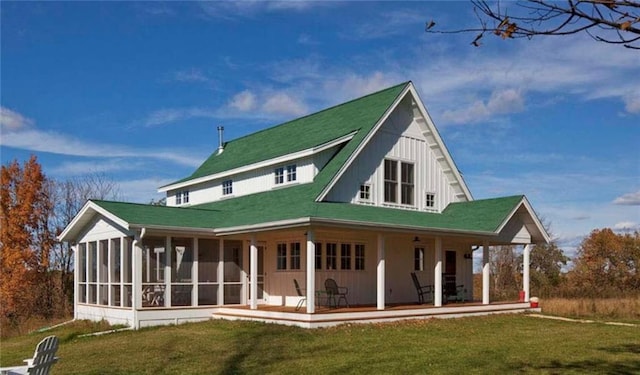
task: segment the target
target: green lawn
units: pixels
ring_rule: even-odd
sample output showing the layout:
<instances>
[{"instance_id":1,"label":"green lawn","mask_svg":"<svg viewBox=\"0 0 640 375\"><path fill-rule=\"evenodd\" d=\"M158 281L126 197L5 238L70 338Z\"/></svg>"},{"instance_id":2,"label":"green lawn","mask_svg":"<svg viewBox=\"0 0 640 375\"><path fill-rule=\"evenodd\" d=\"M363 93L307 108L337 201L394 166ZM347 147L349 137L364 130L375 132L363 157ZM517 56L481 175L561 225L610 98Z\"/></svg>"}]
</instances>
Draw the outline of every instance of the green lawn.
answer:
<instances>
[{"instance_id":1,"label":"green lawn","mask_svg":"<svg viewBox=\"0 0 640 375\"><path fill-rule=\"evenodd\" d=\"M37 342L46 335L55 334L61 338L60 361L54 368L53 374L259 374L267 373L320 374L364 373L369 374L414 374L418 373L467 374L561 373L590 374L640 374L640 326L632 327L564 322L511 314L507 315L454 319L418 321L371 325L347 325L334 328L311 330L259 323L216 321L146 329L92 337L77 337L81 333L105 328L86 323L75 323L50 331L5 340L1 344L1 366L18 365L22 359L30 356Z\"/></svg>"}]
</instances>

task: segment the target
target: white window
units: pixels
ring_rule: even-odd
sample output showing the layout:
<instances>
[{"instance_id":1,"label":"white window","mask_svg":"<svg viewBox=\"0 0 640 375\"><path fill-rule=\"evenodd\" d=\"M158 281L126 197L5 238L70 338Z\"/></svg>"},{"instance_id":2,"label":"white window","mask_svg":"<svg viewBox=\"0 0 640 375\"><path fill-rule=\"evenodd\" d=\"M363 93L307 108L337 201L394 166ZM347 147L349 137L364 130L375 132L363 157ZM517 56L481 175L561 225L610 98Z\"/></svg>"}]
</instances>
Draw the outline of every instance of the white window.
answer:
<instances>
[{"instance_id":1,"label":"white window","mask_svg":"<svg viewBox=\"0 0 640 375\"><path fill-rule=\"evenodd\" d=\"M360 191L359 196L360 200L365 201L370 201L371 199L371 186L368 184L361 184L360 187Z\"/></svg>"},{"instance_id":2,"label":"white window","mask_svg":"<svg viewBox=\"0 0 640 375\"><path fill-rule=\"evenodd\" d=\"M435 193L426 193L425 198L425 206L427 209L431 209L435 208Z\"/></svg>"},{"instance_id":3,"label":"white window","mask_svg":"<svg viewBox=\"0 0 640 375\"><path fill-rule=\"evenodd\" d=\"M414 205L414 165L409 163L401 163L401 203L408 205Z\"/></svg>"},{"instance_id":4,"label":"white window","mask_svg":"<svg viewBox=\"0 0 640 375\"><path fill-rule=\"evenodd\" d=\"M387 159L384 159L384 202L391 203L400 203L404 205L409 205L413 206L415 203L415 195L414 193L415 187L414 164ZM399 180L401 184L397 184ZM398 201L398 197L400 197L400 201Z\"/></svg>"},{"instance_id":5,"label":"white window","mask_svg":"<svg viewBox=\"0 0 640 375\"><path fill-rule=\"evenodd\" d=\"M295 164L293 165L291 165L287 166L287 182L297 181L297 168Z\"/></svg>"},{"instance_id":6,"label":"white window","mask_svg":"<svg viewBox=\"0 0 640 375\"><path fill-rule=\"evenodd\" d=\"M364 270L365 268L365 245L363 244L355 244L355 270Z\"/></svg>"},{"instance_id":7,"label":"white window","mask_svg":"<svg viewBox=\"0 0 640 375\"><path fill-rule=\"evenodd\" d=\"M277 258L276 260L277 270L286 270L287 266L287 253L286 244L284 243L278 243L277 246Z\"/></svg>"},{"instance_id":8,"label":"white window","mask_svg":"<svg viewBox=\"0 0 640 375\"><path fill-rule=\"evenodd\" d=\"M301 252L300 243L298 242L293 242L295 243L290 243L290 269L295 270L299 270L301 265Z\"/></svg>"},{"instance_id":9,"label":"white window","mask_svg":"<svg viewBox=\"0 0 640 375\"><path fill-rule=\"evenodd\" d=\"M420 247L416 247L414 250L414 270L417 271L424 271L425 261L425 252L424 248Z\"/></svg>"},{"instance_id":10,"label":"white window","mask_svg":"<svg viewBox=\"0 0 640 375\"><path fill-rule=\"evenodd\" d=\"M177 192L175 197L176 203L176 205L186 204L189 203L189 191L187 190L183 191L179 191Z\"/></svg>"},{"instance_id":11,"label":"white window","mask_svg":"<svg viewBox=\"0 0 640 375\"><path fill-rule=\"evenodd\" d=\"M225 195L231 195L233 192L233 181L231 180L224 180L222 184L222 194Z\"/></svg>"},{"instance_id":12,"label":"white window","mask_svg":"<svg viewBox=\"0 0 640 375\"><path fill-rule=\"evenodd\" d=\"M285 183L284 182L284 168L282 167L280 167L275 169L275 183L276 185Z\"/></svg>"},{"instance_id":13,"label":"white window","mask_svg":"<svg viewBox=\"0 0 640 375\"><path fill-rule=\"evenodd\" d=\"M397 161L385 159L384 162L384 201L390 203L397 203L397 165Z\"/></svg>"}]
</instances>

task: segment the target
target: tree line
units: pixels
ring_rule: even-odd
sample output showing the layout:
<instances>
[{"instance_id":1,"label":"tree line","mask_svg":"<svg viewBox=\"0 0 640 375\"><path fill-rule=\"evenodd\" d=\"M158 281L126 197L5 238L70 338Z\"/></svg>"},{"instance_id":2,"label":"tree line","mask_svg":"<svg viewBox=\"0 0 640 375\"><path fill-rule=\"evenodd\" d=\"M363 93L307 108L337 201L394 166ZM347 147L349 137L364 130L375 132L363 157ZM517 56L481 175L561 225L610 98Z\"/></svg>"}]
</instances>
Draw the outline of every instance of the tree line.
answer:
<instances>
[{"instance_id":1,"label":"tree line","mask_svg":"<svg viewBox=\"0 0 640 375\"><path fill-rule=\"evenodd\" d=\"M88 199L117 199L119 194L117 185L103 174L96 173L61 181L57 181L46 177L36 157L32 157L21 165L16 159L2 166L0 178L0 303L1 309L0 326L16 328L32 317L47 319L70 316L73 308L73 252L69 244L56 241L56 237L79 211Z\"/></svg>"},{"instance_id":2,"label":"tree line","mask_svg":"<svg viewBox=\"0 0 640 375\"><path fill-rule=\"evenodd\" d=\"M594 229L578 246L576 256L570 260L553 240L550 244L535 245L531 251L530 260L530 292L532 296L545 297L584 298L608 298L640 296L640 232L617 233L610 228ZM522 286L523 255L515 246L499 246L490 249L491 287L492 298L498 300L507 300L516 298Z\"/></svg>"},{"instance_id":3,"label":"tree line","mask_svg":"<svg viewBox=\"0 0 640 375\"><path fill-rule=\"evenodd\" d=\"M88 199L119 199L118 185L102 174L89 174L81 178L58 181L46 177L36 157L32 157L21 165L16 159L2 166L0 193L0 324L4 327L17 327L32 317L48 319L69 316L73 308L74 283L73 278L73 252L69 244L56 241L56 237L74 217ZM549 244L537 245L531 250L530 277L531 294L542 297L615 297L640 295L640 232L618 233L606 228L593 230L580 244L576 257L570 260L554 241ZM498 246L490 249L491 291L493 300L516 299L522 286L523 257L515 246ZM152 200L151 204L164 204Z\"/></svg>"}]
</instances>

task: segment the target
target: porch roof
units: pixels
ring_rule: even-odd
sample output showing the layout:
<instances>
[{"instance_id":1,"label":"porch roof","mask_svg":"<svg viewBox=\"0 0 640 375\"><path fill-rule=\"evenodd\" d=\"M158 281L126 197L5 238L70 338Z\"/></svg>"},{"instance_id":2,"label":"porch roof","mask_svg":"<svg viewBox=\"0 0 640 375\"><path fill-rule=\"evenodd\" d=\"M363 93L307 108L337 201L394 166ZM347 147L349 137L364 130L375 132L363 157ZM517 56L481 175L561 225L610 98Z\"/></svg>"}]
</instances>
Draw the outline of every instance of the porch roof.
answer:
<instances>
[{"instance_id":1,"label":"porch roof","mask_svg":"<svg viewBox=\"0 0 640 375\"><path fill-rule=\"evenodd\" d=\"M88 202L76 219L81 221L69 226L60 236L61 241L75 236L83 227L82 223L88 223L95 214L107 215L127 229L145 227L190 231L201 230L220 235L270 229L277 226L310 224L314 222L328 224L442 232L447 233L492 236L498 235L501 229L523 205L529 211L528 202L523 195L454 203L450 204L442 213L433 213L344 203L318 202L313 201L313 184L305 184L289 188L262 193L194 207L171 207L97 200ZM547 242L546 233L533 230L536 242ZM532 219L537 223L534 213L528 212Z\"/></svg>"}]
</instances>

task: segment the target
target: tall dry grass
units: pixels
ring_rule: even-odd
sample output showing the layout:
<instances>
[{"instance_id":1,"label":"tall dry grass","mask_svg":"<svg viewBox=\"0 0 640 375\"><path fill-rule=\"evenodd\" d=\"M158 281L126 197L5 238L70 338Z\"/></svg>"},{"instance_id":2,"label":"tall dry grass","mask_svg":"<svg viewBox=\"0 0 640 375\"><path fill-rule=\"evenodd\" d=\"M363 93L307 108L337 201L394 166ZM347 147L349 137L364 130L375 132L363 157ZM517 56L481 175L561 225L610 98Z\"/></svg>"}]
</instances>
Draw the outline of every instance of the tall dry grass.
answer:
<instances>
[{"instance_id":1,"label":"tall dry grass","mask_svg":"<svg viewBox=\"0 0 640 375\"><path fill-rule=\"evenodd\" d=\"M544 313L568 317L603 319L616 319L640 321L640 296L635 297L619 298L573 298L569 299L563 298L549 298L540 300L540 305Z\"/></svg>"}]
</instances>

